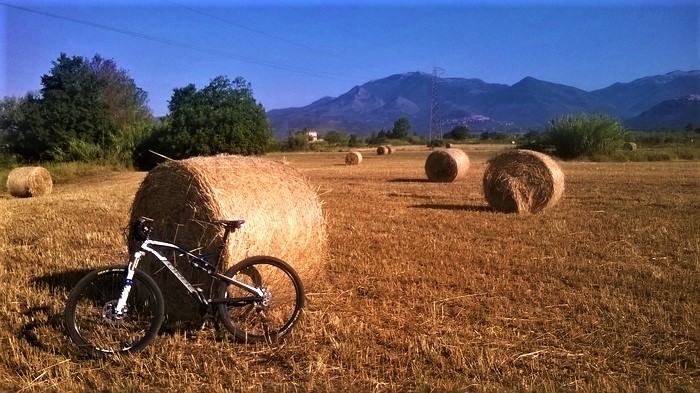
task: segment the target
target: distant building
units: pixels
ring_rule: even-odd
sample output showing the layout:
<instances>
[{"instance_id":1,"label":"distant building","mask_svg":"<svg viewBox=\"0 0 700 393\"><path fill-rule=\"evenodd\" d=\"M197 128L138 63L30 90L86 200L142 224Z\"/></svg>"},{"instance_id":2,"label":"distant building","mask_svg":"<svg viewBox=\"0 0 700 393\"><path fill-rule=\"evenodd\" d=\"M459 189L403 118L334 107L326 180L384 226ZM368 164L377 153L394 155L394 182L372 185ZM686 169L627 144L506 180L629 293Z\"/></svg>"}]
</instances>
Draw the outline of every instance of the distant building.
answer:
<instances>
[{"instance_id":1,"label":"distant building","mask_svg":"<svg viewBox=\"0 0 700 393\"><path fill-rule=\"evenodd\" d=\"M306 134L307 138L309 142L314 142L318 141L318 133L315 131L307 131Z\"/></svg>"}]
</instances>

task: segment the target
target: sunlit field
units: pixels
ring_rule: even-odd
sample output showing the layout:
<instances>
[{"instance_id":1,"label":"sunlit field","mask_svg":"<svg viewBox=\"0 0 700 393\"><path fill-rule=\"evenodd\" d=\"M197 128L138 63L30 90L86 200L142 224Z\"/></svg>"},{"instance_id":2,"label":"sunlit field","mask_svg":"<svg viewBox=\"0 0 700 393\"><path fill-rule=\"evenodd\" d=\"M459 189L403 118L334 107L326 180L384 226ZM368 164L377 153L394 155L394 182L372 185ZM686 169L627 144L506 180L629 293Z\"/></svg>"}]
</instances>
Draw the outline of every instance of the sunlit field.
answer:
<instances>
[{"instance_id":1,"label":"sunlit field","mask_svg":"<svg viewBox=\"0 0 700 393\"><path fill-rule=\"evenodd\" d=\"M127 260L124 232L133 195L146 173L130 172L95 173L55 185L51 195L20 200L0 193L0 275L3 285L0 318L0 391L267 392L299 392L598 391L699 391L700 385L700 163L696 161L630 162L558 162L566 177L566 192L558 206L534 216L494 212L483 199L482 178L487 162L502 146L464 145L471 162L467 178L454 183L427 183L424 168L428 148L399 148L393 154L378 156L373 149L364 150L361 165L344 165L345 152L271 154L268 158L287 161L317 186L327 220L330 250L325 282L308 283L307 308L301 324L285 342L275 345L238 344L226 330L165 325L155 343L136 355L99 360L85 357L62 332L63 308L69 289L90 269Z\"/></svg>"}]
</instances>

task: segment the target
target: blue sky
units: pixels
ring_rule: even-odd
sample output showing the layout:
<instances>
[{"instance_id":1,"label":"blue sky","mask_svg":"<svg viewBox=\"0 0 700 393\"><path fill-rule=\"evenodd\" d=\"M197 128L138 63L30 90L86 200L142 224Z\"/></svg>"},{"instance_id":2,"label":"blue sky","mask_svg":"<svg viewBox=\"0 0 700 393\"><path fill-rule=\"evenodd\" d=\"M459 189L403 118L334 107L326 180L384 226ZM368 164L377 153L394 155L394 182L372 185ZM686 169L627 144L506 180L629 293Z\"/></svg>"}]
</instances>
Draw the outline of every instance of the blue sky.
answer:
<instances>
[{"instance_id":1,"label":"blue sky","mask_svg":"<svg viewBox=\"0 0 700 393\"><path fill-rule=\"evenodd\" d=\"M431 73L436 66L444 70L442 77L478 78L491 83L513 84L528 76L589 91L642 77L680 70L700 69L700 1L696 0L482 1L368 1L310 1L251 0L237 1L150 0L128 1L48 0L0 1L0 97L21 95L41 89L40 76L49 72L60 53L90 57L96 54L112 59L134 79L137 85L149 93L149 103L155 115L164 115L173 90L191 83L202 89L214 76L242 77L251 83L255 97L267 110L303 106L325 96L339 96L357 85L399 73L418 71Z\"/></svg>"}]
</instances>

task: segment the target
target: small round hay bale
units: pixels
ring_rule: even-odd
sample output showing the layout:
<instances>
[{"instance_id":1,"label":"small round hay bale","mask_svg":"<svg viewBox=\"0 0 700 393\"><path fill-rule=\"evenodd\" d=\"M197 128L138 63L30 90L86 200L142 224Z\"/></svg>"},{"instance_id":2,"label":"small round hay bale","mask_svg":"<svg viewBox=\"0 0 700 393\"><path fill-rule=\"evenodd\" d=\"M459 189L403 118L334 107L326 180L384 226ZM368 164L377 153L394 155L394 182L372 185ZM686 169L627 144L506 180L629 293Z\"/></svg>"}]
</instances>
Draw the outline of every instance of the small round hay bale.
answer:
<instances>
[{"instance_id":1,"label":"small round hay bale","mask_svg":"<svg viewBox=\"0 0 700 393\"><path fill-rule=\"evenodd\" d=\"M357 165L361 163L362 161L362 154L359 152L348 152L345 157L345 161L346 165Z\"/></svg>"},{"instance_id":2,"label":"small round hay bale","mask_svg":"<svg viewBox=\"0 0 700 393\"><path fill-rule=\"evenodd\" d=\"M485 197L490 206L499 211L510 213L519 213L523 214L536 213L552 207L557 204L563 195L565 186L564 174L555 161L546 155L535 151L513 149L500 154L488 161L483 180L483 185Z\"/></svg>"},{"instance_id":3,"label":"small round hay bale","mask_svg":"<svg viewBox=\"0 0 700 393\"><path fill-rule=\"evenodd\" d=\"M446 146L446 148L452 148L452 144L451 143L447 143Z\"/></svg>"},{"instance_id":4,"label":"small round hay bale","mask_svg":"<svg viewBox=\"0 0 700 393\"><path fill-rule=\"evenodd\" d=\"M393 146L389 145L386 145L387 150L387 154L393 154L394 150Z\"/></svg>"},{"instance_id":5,"label":"small round hay bale","mask_svg":"<svg viewBox=\"0 0 700 393\"><path fill-rule=\"evenodd\" d=\"M379 146L376 151L377 153L377 155L383 155L388 154L388 148L385 146Z\"/></svg>"},{"instance_id":6,"label":"small round hay bale","mask_svg":"<svg viewBox=\"0 0 700 393\"><path fill-rule=\"evenodd\" d=\"M44 167L20 167L12 170L8 175L6 186L12 196L21 198L43 196L52 192L53 182L50 173Z\"/></svg>"},{"instance_id":7,"label":"small round hay bale","mask_svg":"<svg viewBox=\"0 0 700 393\"><path fill-rule=\"evenodd\" d=\"M131 220L144 216L155 219L151 238L177 244L187 250L197 250L194 254L217 254L223 245L224 251L220 272L248 256L267 255L285 260L298 272L307 290L313 290L314 283L322 278L327 249L327 232L319 198L315 190L301 173L286 163L255 157L233 156L194 157L180 161L169 161L159 165L147 174L136 193L131 210ZM176 320L193 320L199 317L197 305L171 274L158 263L149 260L143 265L162 287L169 318ZM211 282L205 273L189 266L184 258L177 258L176 265L187 279L196 284L208 295L211 288ZM218 219L244 219L246 222L241 229L223 239L223 228L210 222ZM134 242L129 241L129 251L131 255L136 251Z\"/></svg>"},{"instance_id":8,"label":"small round hay bale","mask_svg":"<svg viewBox=\"0 0 700 393\"><path fill-rule=\"evenodd\" d=\"M469 168L470 163L467 155L462 149L435 149L428 156L425 163L425 171L427 176L430 181L439 182L452 182L461 179L465 177Z\"/></svg>"},{"instance_id":9,"label":"small round hay bale","mask_svg":"<svg viewBox=\"0 0 700 393\"><path fill-rule=\"evenodd\" d=\"M623 145L623 149L630 151L638 150L637 149L637 144L633 142L625 142Z\"/></svg>"}]
</instances>

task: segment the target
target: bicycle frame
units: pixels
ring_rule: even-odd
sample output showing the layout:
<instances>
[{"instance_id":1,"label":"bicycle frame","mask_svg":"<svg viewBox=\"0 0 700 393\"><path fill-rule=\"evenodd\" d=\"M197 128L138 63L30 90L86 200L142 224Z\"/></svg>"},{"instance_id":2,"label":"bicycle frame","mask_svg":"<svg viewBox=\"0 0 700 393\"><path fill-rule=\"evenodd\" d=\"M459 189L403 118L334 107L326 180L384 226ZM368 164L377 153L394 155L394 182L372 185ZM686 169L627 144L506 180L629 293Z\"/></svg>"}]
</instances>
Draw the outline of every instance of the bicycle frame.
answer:
<instances>
[{"instance_id":1,"label":"bicycle frame","mask_svg":"<svg viewBox=\"0 0 700 393\"><path fill-rule=\"evenodd\" d=\"M217 279L237 286L248 291L256 297L254 298L246 298L245 301L261 301L265 298L263 291L259 289L238 281L216 271L216 267L205 260L203 257L195 255L174 244L155 240L147 239L141 243L139 250L134 253L134 256L128 265L125 286L118 300L115 310L117 315L122 315L131 289L133 277L136 269L140 261L147 253L152 255L161 262L196 299L205 306L215 303L229 302L234 303L240 302L241 299L227 298L229 299L206 299L202 293L201 289L193 286L169 260L151 246L173 250L186 256L190 264L198 269L203 270L210 276Z\"/></svg>"}]
</instances>

